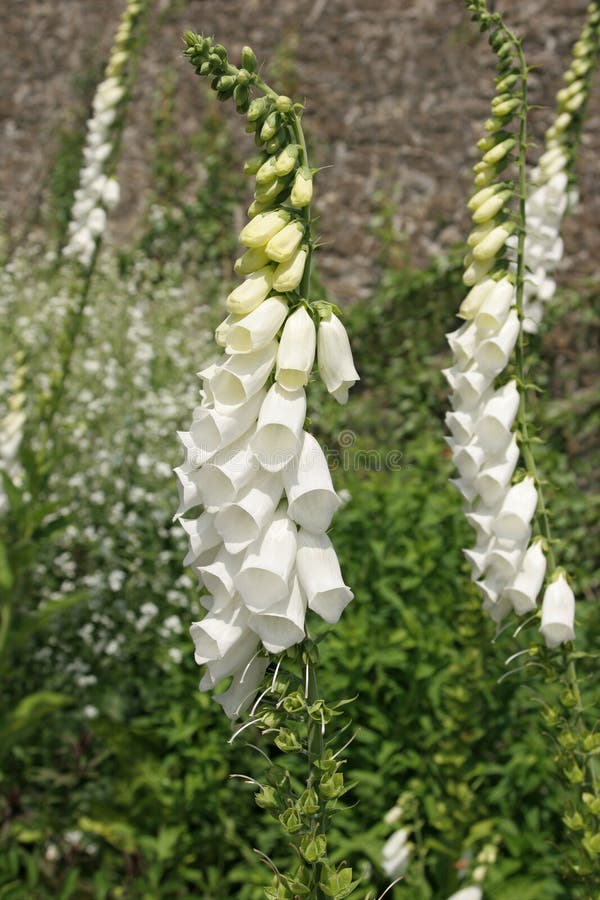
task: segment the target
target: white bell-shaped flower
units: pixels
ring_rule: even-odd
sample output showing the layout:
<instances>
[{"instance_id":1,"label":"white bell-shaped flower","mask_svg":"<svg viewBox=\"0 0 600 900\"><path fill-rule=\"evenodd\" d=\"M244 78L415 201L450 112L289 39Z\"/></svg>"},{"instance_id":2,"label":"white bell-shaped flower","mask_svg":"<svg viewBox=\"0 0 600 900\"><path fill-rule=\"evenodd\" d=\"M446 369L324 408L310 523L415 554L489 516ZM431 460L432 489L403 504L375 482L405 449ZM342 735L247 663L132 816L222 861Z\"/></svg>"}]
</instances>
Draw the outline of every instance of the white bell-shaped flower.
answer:
<instances>
[{"instance_id":1,"label":"white bell-shaped flower","mask_svg":"<svg viewBox=\"0 0 600 900\"><path fill-rule=\"evenodd\" d=\"M269 653L278 654L304 639L304 625L306 606L306 599L302 593L297 577L293 576L291 580L291 589L285 597L258 614L251 614L248 620L248 624L259 636L265 648Z\"/></svg>"},{"instance_id":2,"label":"white bell-shaped flower","mask_svg":"<svg viewBox=\"0 0 600 900\"><path fill-rule=\"evenodd\" d=\"M304 306L300 306L297 310L292 313L285 323L278 349L275 379L285 390L294 390L307 384L314 362L316 346L316 329L312 318Z\"/></svg>"},{"instance_id":3,"label":"white bell-shaped flower","mask_svg":"<svg viewBox=\"0 0 600 900\"><path fill-rule=\"evenodd\" d=\"M339 507L341 502L334 489L326 458L317 440L307 432L303 432L300 453L283 471L283 479L289 506L288 511L290 516L300 525L310 531L319 533L326 531L335 512Z\"/></svg>"},{"instance_id":4,"label":"white bell-shaped flower","mask_svg":"<svg viewBox=\"0 0 600 900\"><path fill-rule=\"evenodd\" d=\"M288 306L283 298L274 296L267 299L251 312L230 326L227 333L226 344L226 352L230 354L237 353L247 353L262 348L273 340L281 327L288 312Z\"/></svg>"},{"instance_id":5,"label":"white bell-shaped flower","mask_svg":"<svg viewBox=\"0 0 600 900\"><path fill-rule=\"evenodd\" d=\"M508 445L512 435L511 430L519 405L519 393L515 381L511 380L496 392L486 404L476 429L478 440L485 450L491 453L498 453Z\"/></svg>"},{"instance_id":6,"label":"white bell-shaped flower","mask_svg":"<svg viewBox=\"0 0 600 900\"><path fill-rule=\"evenodd\" d=\"M332 313L330 319L323 319L319 324L317 336L317 355L319 372L328 392L341 404L347 403L349 389L359 380L359 376L354 366L350 344L346 330L337 316Z\"/></svg>"},{"instance_id":7,"label":"white bell-shaped flower","mask_svg":"<svg viewBox=\"0 0 600 900\"><path fill-rule=\"evenodd\" d=\"M494 532L498 538L519 541L529 532L531 520L537 505L537 491L532 477L528 476L520 482L512 486L507 493L494 525Z\"/></svg>"},{"instance_id":8,"label":"white bell-shaped flower","mask_svg":"<svg viewBox=\"0 0 600 900\"><path fill-rule=\"evenodd\" d=\"M486 465L481 468L475 480L476 490L485 504L490 507L499 502L503 497L507 487L512 479L519 457L519 451L515 436L513 435L508 446L497 455L487 458Z\"/></svg>"},{"instance_id":9,"label":"white bell-shaped flower","mask_svg":"<svg viewBox=\"0 0 600 900\"><path fill-rule=\"evenodd\" d=\"M394 832L385 843L382 850L382 854L381 865L388 878L395 879L401 876L406 870L409 863L411 852L411 845L407 843L408 835L408 830L403 828Z\"/></svg>"},{"instance_id":10,"label":"white bell-shaped flower","mask_svg":"<svg viewBox=\"0 0 600 900\"><path fill-rule=\"evenodd\" d=\"M483 894L482 889L477 886L470 886L453 893L447 900L482 900Z\"/></svg>"},{"instance_id":11,"label":"white bell-shaped flower","mask_svg":"<svg viewBox=\"0 0 600 900\"><path fill-rule=\"evenodd\" d=\"M476 327L471 321L467 321L453 332L445 334L454 355L457 363L462 369L466 368L472 363L479 339Z\"/></svg>"},{"instance_id":12,"label":"white bell-shaped flower","mask_svg":"<svg viewBox=\"0 0 600 900\"><path fill-rule=\"evenodd\" d=\"M263 388L253 395L248 400L241 404L230 414L224 414L214 409L205 409L203 417L192 422L190 432L195 446L203 456L202 463L206 462L215 453L220 449L233 443L245 433L255 421L266 394Z\"/></svg>"},{"instance_id":13,"label":"white bell-shaped flower","mask_svg":"<svg viewBox=\"0 0 600 900\"><path fill-rule=\"evenodd\" d=\"M490 278L486 278L472 287L462 302L457 315L468 322L474 319L485 300L494 292L497 282ZM485 228L488 234L492 227L486 225ZM451 342L450 347L454 350Z\"/></svg>"},{"instance_id":14,"label":"white bell-shaped flower","mask_svg":"<svg viewBox=\"0 0 600 900\"><path fill-rule=\"evenodd\" d=\"M511 310L497 334L481 342L475 352L475 361L482 372L494 377L500 373L507 366L519 334L519 322L518 315L515 310Z\"/></svg>"},{"instance_id":15,"label":"white bell-shaped flower","mask_svg":"<svg viewBox=\"0 0 600 900\"><path fill-rule=\"evenodd\" d=\"M218 613L208 613L202 621L193 623L190 629L190 634L194 643L196 662L201 665L215 659L222 659L227 652L231 650L247 630L248 613L246 609L238 603L232 601Z\"/></svg>"},{"instance_id":16,"label":"white bell-shaped flower","mask_svg":"<svg viewBox=\"0 0 600 900\"><path fill-rule=\"evenodd\" d=\"M482 465L486 459L486 453L477 443L473 442L465 446L456 445L453 449L452 457L461 477L467 480L471 480L475 479Z\"/></svg>"},{"instance_id":17,"label":"white bell-shaped flower","mask_svg":"<svg viewBox=\"0 0 600 900\"><path fill-rule=\"evenodd\" d=\"M506 277L495 283L494 288L490 291L479 308L475 318L475 324L480 334L486 336L498 332L504 323L515 300L515 287Z\"/></svg>"},{"instance_id":18,"label":"white bell-shaped flower","mask_svg":"<svg viewBox=\"0 0 600 900\"><path fill-rule=\"evenodd\" d=\"M289 583L297 548L297 530L284 509L276 513L271 522L258 541L247 550L239 572L235 580L235 585L248 609L253 612L261 613L289 595Z\"/></svg>"},{"instance_id":19,"label":"white bell-shaped flower","mask_svg":"<svg viewBox=\"0 0 600 900\"><path fill-rule=\"evenodd\" d=\"M257 469L257 464L248 442L252 429L233 444L221 450L210 459L195 476L196 483L202 496L202 500L207 510L211 512L216 512L228 503L233 502L239 491L251 480Z\"/></svg>"},{"instance_id":20,"label":"white bell-shaped flower","mask_svg":"<svg viewBox=\"0 0 600 900\"><path fill-rule=\"evenodd\" d=\"M215 519L215 527L221 536L227 550L232 553L238 553L247 548L253 541L257 540L263 530L271 520L283 493L283 483L279 474L261 471L256 474L236 500L219 511Z\"/></svg>"},{"instance_id":21,"label":"white bell-shaped flower","mask_svg":"<svg viewBox=\"0 0 600 900\"><path fill-rule=\"evenodd\" d=\"M475 432L476 416L475 412L452 411L446 413L445 422L451 434L457 445L466 445L473 437Z\"/></svg>"},{"instance_id":22,"label":"white bell-shaped flower","mask_svg":"<svg viewBox=\"0 0 600 900\"><path fill-rule=\"evenodd\" d=\"M216 702L220 704L228 718L234 722L253 702L264 676L270 660L262 656L256 656L232 675L232 681L228 689L220 694L213 695Z\"/></svg>"},{"instance_id":23,"label":"white bell-shaped flower","mask_svg":"<svg viewBox=\"0 0 600 900\"><path fill-rule=\"evenodd\" d=\"M453 406L457 409L468 412L474 410L482 404L486 402L488 398L492 396L492 392L488 390L492 381L492 375L485 373L474 368L457 376L455 380L455 389L452 398Z\"/></svg>"},{"instance_id":24,"label":"white bell-shaped flower","mask_svg":"<svg viewBox=\"0 0 600 900\"><path fill-rule=\"evenodd\" d=\"M210 660L206 664L206 670L200 682L200 690L209 690L215 687L224 679L243 669L257 654L259 646L259 640L256 634L249 628L244 630L239 638L222 657Z\"/></svg>"},{"instance_id":25,"label":"white bell-shaped flower","mask_svg":"<svg viewBox=\"0 0 600 900\"><path fill-rule=\"evenodd\" d=\"M470 564L472 568L472 576L473 580L480 578L487 569L489 565L491 551L494 545L494 537L485 537L472 548L464 549L463 554Z\"/></svg>"},{"instance_id":26,"label":"white bell-shaped flower","mask_svg":"<svg viewBox=\"0 0 600 900\"><path fill-rule=\"evenodd\" d=\"M547 586L543 597L541 623L540 630L549 648L553 648L564 642L574 640L575 635L574 628L575 602L574 594L567 581L564 574L560 573L556 579Z\"/></svg>"},{"instance_id":27,"label":"white bell-shaped flower","mask_svg":"<svg viewBox=\"0 0 600 900\"><path fill-rule=\"evenodd\" d=\"M309 607L330 624L335 624L339 619L344 609L353 598L353 593L343 580L336 552L326 534L315 534L301 528L298 538L297 568L300 585L307 597Z\"/></svg>"},{"instance_id":28,"label":"white bell-shaped flower","mask_svg":"<svg viewBox=\"0 0 600 900\"><path fill-rule=\"evenodd\" d=\"M307 249L299 249L289 258L278 264L274 271L272 283L274 289L283 293L295 290L300 284L303 275L307 257Z\"/></svg>"},{"instance_id":29,"label":"white bell-shaped flower","mask_svg":"<svg viewBox=\"0 0 600 900\"><path fill-rule=\"evenodd\" d=\"M518 573L505 590L505 596L510 600L517 615L521 615L536 609L536 600L544 580L546 569L546 559L541 543L538 539L531 544L522 560Z\"/></svg>"},{"instance_id":30,"label":"white bell-shaped flower","mask_svg":"<svg viewBox=\"0 0 600 900\"><path fill-rule=\"evenodd\" d=\"M201 373L207 384L216 409L226 414L233 411L263 387L274 366L277 353L277 342L273 341L261 349L245 354L237 354L227 357L224 363Z\"/></svg>"},{"instance_id":31,"label":"white bell-shaped flower","mask_svg":"<svg viewBox=\"0 0 600 900\"><path fill-rule=\"evenodd\" d=\"M189 550L183 562L184 566L202 563L197 563L198 557L218 546L221 541L221 537L215 527L215 516L208 512L203 512L199 517L191 519L180 518L179 522L189 538Z\"/></svg>"},{"instance_id":32,"label":"white bell-shaped flower","mask_svg":"<svg viewBox=\"0 0 600 900\"><path fill-rule=\"evenodd\" d=\"M282 470L299 452L302 430L306 415L306 398L304 390L300 388L293 391L287 391L276 382L269 390L260 410L256 431L251 441L251 447L262 467L268 471L274 472Z\"/></svg>"},{"instance_id":33,"label":"white bell-shaped flower","mask_svg":"<svg viewBox=\"0 0 600 900\"><path fill-rule=\"evenodd\" d=\"M203 502L201 487L199 481L200 472L185 465L174 468L173 470L178 479L179 504L173 519L176 519L183 515L189 510Z\"/></svg>"},{"instance_id":34,"label":"white bell-shaped flower","mask_svg":"<svg viewBox=\"0 0 600 900\"><path fill-rule=\"evenodd\" d=\"M488 563L493 575L501 579L512 580L516 574L519 568L530 537L530 532L526 535L526 539L518 543L508 540L495 539L490 552Z\"/></svg>"},{"instance_id":35,"label":"white bell-shaped flower","mask_svg":"<svg viewBox=\"0 0 600 900\"><path fill-rule=\"evenodd\" d=\"M234 583L242 562L242 556L229 553L223 545L219 550L213 562L207 565L199 566L194 569L199 578L215 601L220 606L225 598L233 598L236 593Z\"/></svg>"}]
</instances>

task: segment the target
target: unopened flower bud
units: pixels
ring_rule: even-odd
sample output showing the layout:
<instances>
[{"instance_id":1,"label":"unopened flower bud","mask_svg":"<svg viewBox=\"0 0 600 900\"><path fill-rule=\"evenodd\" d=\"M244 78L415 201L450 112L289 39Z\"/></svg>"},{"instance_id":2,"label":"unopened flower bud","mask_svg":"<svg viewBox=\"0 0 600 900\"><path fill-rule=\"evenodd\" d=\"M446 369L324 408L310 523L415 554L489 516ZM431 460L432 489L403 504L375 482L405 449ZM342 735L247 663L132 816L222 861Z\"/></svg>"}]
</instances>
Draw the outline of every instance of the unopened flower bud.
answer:
<instances>
[{"instance_id":1,"label":"unopened flower bud","mask_svg":"<svg viewBox=\"0 0 600 900\"><path fill-rule=\"evenodd\" d=\"M309 168L303 167L298 170L295 177L294 182L290 196L291 205L297 208L301 208L309 205L312 199L313 191L313 180Z\"/></svg>"}]
</instances>

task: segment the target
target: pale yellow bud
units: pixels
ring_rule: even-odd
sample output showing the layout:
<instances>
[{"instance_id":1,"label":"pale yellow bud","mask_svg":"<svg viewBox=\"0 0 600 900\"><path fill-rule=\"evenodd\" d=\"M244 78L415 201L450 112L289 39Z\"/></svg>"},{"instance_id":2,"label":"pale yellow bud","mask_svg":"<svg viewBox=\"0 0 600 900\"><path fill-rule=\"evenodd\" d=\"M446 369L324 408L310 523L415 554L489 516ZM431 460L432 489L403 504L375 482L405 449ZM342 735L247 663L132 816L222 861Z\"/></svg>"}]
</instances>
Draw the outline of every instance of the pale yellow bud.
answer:
<instances>
[{"instance_id":1,"label":"pale yellow bud","mask_svg":"<svg viewBox=\"0 0 600 900\"><path fill-rule=\"evenodd\" d=\"M303 248L299 250L289 259L281 263L276 267L273 279L273 288L278 291L283 293L295 290L301 282L304 271L307 255L307 250Z\"/></svg>"},{"instance_id":2,"label":"pale yellow bud","mask_svg":"<svg viewBox=\"0 0 600 900\"><path fill-rule=\"evenodd\" d=\"M250 248L240 257L234 262L234 269L235 273L240 276L248 275L257 270L266 266L270 262L270 258L268 257L264 247Z\"/></svg>"},{"instance_id":3,"label":"pale yellow bud","mask_svg":"<svg viewBox=\"0 0 600 900\"><path fill-rule=\"evenodd\" d=\"M265 204L271 204L282 191L286 185L281 181L275 180L269 184L257 186L255 193L255 198L257 202Z\"/></svg>"},{"instance_id":4,"label":"pale yellow bud","mask_svg":"<svg viewBox=\"0 0 600 900\"><path fill-rule=\"evenodd\" d=\"M293 221L288 224L269 241L265 249L268 258L277 262L282 262L290 258L298 248L304 236L304 227L299 221Z\"/></svg>"},{"instance_id":5,"label":"pale yellow bud","mask_svg":"<svg viewBox=\"0 0 600 900\"><path fill-rule=\"evenodd\" d=\"M282 177L292 172L297 163L298 153L298 145L291 144L285 147L276 158L275 169L278 176Z\"/></svg>"},{"instance_id":6,"label":"pale yellow bud","mask_svg":"<svg viewBox=\"0 0 600 900\"><path fill-rule=\"evenodd\" d=\"M312 199L313 191L313 180L309 170L305 168L300 168L296 174L290 197L290 201L293 207L300 208L309 205Z\"/></svg>"},{"instance_id":7,"label":"pale yellow bud","mask_svg":"<svg viewBox=\"0 0 600 900\"><path fill-rule=\"evenodd\" d=\"M485 164L492 165L496 164L501 160L512 150L516 143L515 138L509 138L497 144L485 153L482 160Z\"/></svg>"},{"instance_id":8,"label":"pale yellow bud","mask_svg":"<svg viewBox=\"0 0 600 900\"><path fill-rule=\"evenodd\" d=\"M275 210L271 211L258 213L242 230L240 234L240 242L245 246L251 248L263 247L270 239L287 225L290 220L290 215L282 210Z\"/></svg>"},{"instance_id":9,"label":"pale yellow bud","mask_svg":"<svg viewBox=\"0 0 600 900\"><path fill-rule=\"evenodd\" d=\"M256 179L257 185L267 185L274 181L277 177L276 165L277 161L276 157L271 156L261 165L256 174Z\"/></svg>"},{"instance_id":10,"label":"pale yellow bud","mask_svg":"<svg viewBox=\"0 0 600 900\"><path fill-rule=\"evenodd\" d=\"M473 221L477 224L482 224L495 217L500 211L511 196L511 191L507 190L496 193L476 208L472 215Z\"/></svg>"},{"instance_id":11,"label":"pale yellow bud","mask_svg":"<svg viewBox=\"0 0 600 900\"><path fill-rule=\"evenodd\" d=\"M487 260L496 256L514 230L514 223L504 223L497 226L473 248L473 256L475 260L480 261Z\"/></svg>"},{"instance_id":12,"label":"pale yellow bud","mask_svg":"<svg viewBox=\"0 0 600 900\"><path fill-rule=\"evenodd\" d=\"M495 225L494 221L490 221L473 229L470 233L467 239L467 245L471 248L475 247L485 237L494 229Z\"/></svg>"},{"instance_id":13,"label":"pale yellow bud","mask_svg":"<svg viewBox=\"0 0 600 900\"><path fill-rule=\"evenodd\" d=\"M273 283L273 269L269 265L247 276L245 281L234 289L227 298L226 304L228 311L237 315L244 315L255 309L267 297Z\"/></svg>"}]
</instances>

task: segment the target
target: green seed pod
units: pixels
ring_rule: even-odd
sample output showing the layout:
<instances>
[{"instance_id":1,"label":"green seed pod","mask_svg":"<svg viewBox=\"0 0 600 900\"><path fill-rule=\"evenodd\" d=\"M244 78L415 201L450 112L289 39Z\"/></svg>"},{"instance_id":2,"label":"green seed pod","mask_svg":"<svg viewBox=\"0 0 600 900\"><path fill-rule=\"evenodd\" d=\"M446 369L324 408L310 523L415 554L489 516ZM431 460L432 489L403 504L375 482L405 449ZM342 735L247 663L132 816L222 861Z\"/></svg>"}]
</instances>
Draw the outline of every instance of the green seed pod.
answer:
<instances>
[{"instance_id":1,"label":"green seed pod","mask_svg":"<svg viewBox=\"0 0 600 900\"><path fill-rule=\"evenodd\" d=\"M501 59L505 58L512 53L513 49L513 45L511 41L507 40L496 50L497 56Z\"/></svg>"},{"instance_id":2,"label":"green seed pod","mask_svg":"<svg viewBox=\"0 0 600 900\"><path fill-rule=\"evenodd\" d=\"M215 70L220 71L223 65L223 61L220 56L213 52L208 54L208 60L212 65Z\"/></svg>"},{"instance_id":3,"label":"green seed pod","mask_svg":"<svg viewBox=\"0 0 600 900\"><path fill-rule=\"evenodd\" d=\"M302 855L307 862L312 864L316 862L325 855L327 847L327 843L325 835L321 834L314 835L316 836L306 835L302 838L300 846L300 851Z\"/></svg>"},{"instance_id":4,"label":"green seed pod","mask_svg":"<svg viewBox=\"0 0 600 900\"><path fill-rule=\"evenodd\" d=\"M265 97L261 97L251 100L247 114L247 118L249 122L255 122L268 112L270 101Z\"/></svg>"},{"instance_id":5,"label":"green seed pod","mask_svg":"<svg viewBox=\"0 0 600 900\"><path fill-rule=\"evenodd\" d=\"M278 801L275 789L271 786L267 785L263 785L260 790L255 795L255 801L260 808L267 809L273 809L278 807Z\"/></svg>"},{"instance_id":6,"label":"green seed pod","mask_svg":"<svg viewBox=\"0 0 600 900\"><path fill-rule=\"evenodd\" d=\"M302 813L309 816L318 813L320 806L318 796L314 788L309 788L301 795L298 801L298 806Z\"/></svg>"},{"instance_id":7,"label":"green seed pod","mask_svg":"<svg viewBox=\"0 0 600 900\"><path fill-rule=\"evenodd\" d=\"M293 807L290 807L279 816L279 821L286 832L290 834L296 833L302 829L303 825L302 817L298 810Z\"/></svg>"},{"instance_id":8,"label":"green seed pod","mask_svg":"<svg viewBox=\"0 0 600 900\"><path fill-rule=\"evenodd\" d=\"M275 111L268 114L264 123L261 129L260 136L262 141L265 142L273 138L280 126L280 115Z\"/></svg>"},{"instance_id":9,"label":"green seed pod","mask_svg":"<svg viewBox=\"0 0 600 900\"><path fill-rule=\"evenodd\" d=\"M244 69L248 70L248 72L253 73L257 71L257 59L253 50L247 46L243 46L241 54L241 63Z\"/></svg>"}]
</instances>

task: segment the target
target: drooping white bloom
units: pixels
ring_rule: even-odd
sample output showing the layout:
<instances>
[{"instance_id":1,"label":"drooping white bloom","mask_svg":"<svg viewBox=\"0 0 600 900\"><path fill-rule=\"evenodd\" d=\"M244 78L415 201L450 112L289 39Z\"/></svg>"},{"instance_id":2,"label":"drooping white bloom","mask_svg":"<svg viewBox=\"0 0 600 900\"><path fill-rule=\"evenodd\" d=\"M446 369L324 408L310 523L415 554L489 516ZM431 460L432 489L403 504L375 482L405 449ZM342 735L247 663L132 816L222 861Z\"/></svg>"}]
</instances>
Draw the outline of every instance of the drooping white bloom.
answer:
<instances>
[{"instance_id":1,"label":"drooping white bloom","mask_svg":"<svg viewBox=\"0 0 600 900\"><path fill-rule=\"evenodd\" d=\"M353 593L343 580L337 556L329 538L326 534L316 534L301 528L298 537L297 567L300 585L306 594L309 608L315 611L329 624L336 624L346 606L353 599Z\"/></svg>"},{"instance_id":2,"label":"drooping white bloom","mask_svg":"<svg viewBox=\"0 0 600 900\"><path fill-rule=\"evenodd\" d=\"M324 532L328 529L335 511L339 508L341 502L333 487L331 477L325 456L317 440L307 432L303 432L300 452L290 465L283 470L283 478L289 505L289 514L297 523L309 531L316 533Z\"/></svg>"},{"instance_id":3,"label":"drooping white bloom","mask_svg":"<svg viewBox=\"0 0 600 900\"><path fill-rule=\"evenodd\" d=\"M297 537L296 528L284 509L274 516L258 542L249 548L245 555L238 574L235 580L235 585L248 609L254 612L262 612L285 598L289 593L289 582L297 551Z\"/></svg>"},{"instance_id":4,"label":"drooping white bloom","mask_svg":"<svg viewBox=\"0 0 600 900\"><path fill-rule=\"evenodd\" d=\"M304 390L300 388L293 391L286 391L276 382L270 389L261 407L255 434L251 440L252 449L263 468L273 472L282 470L297 454L301 445L300 440L306 413L306 398Z\"/></svg>"},{"instance_id":5,"label":"drooping white bloom","mask_svg":"<svg viewBox=\"0 0 600 900\"><path fill-rule=\"evenodd\" d=\"M575 601L574 595L563 573L560 573L557 578L548 585L545 591L542 604L542 614L540 630L549 648L553 648L567 641L573 640L575 636L574 629Z\"/></svg>"},{"instance_id":6,"label":"drooping white bloom","mask_svg":"<svg viewBox=\"0 0 600 900\"><path fill-rule=\"evenodd\" d=\"M327 389L340 404L346 404L348 397L348 390L360 379L354 365L350 343L345 328L337 316L332 313L330 319L323 319L319 325L317 339L317 356L319 373Z\"/></svg>"},{"instance_id":7,"label":"drooping white bloom","mask_svg":"<svg viewBox=\"0 0 600 900\"><path fill-rule=\"evenodd\" d=\"M285 323L278 351L275 377L277 382L287 390L294 390L307 384L314 362L316 346L316 332L313 320L304 306L300 306L296 311L289 316Z\"/></svg>"},{"instance_id":8,"label":"drooping white bloom","mask_svg":"<svg viewBox=\"0 0 600 900\"><path fill-rule=\"evenodd\" d=\"M483 895L481 887L476 886L470 886L453 893L447 900L482 900Z\"/></svg>"},{"instance_id":9,"label":"drooping white bloom","mask_svg":"<svg viewBox=\"0 0 600 900\"><path fill-rule=\"evenodd\" d=\"M411 846L408 842L408 830L403 828L394 832L388 839L383 847L381 865L384 871L389 878L394 879L402 875L407 869L411 853Z\"/></svg>"},{"instance_id":10,"label":"drooping white bloom","mask_svg":"<svg viewBox=\"0 0 600 900\"><path fill-rule=\"evenodd\" d=\"M226 340L226 353L244 353L259 349L272 341L285 320L288 310L286 301L279 297L272 297L267 299L251 312L231 325L228 330Z\"/></svg>"}]
</instances>

